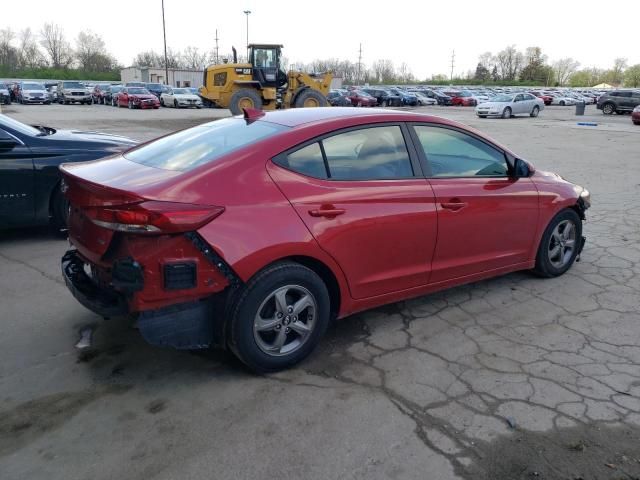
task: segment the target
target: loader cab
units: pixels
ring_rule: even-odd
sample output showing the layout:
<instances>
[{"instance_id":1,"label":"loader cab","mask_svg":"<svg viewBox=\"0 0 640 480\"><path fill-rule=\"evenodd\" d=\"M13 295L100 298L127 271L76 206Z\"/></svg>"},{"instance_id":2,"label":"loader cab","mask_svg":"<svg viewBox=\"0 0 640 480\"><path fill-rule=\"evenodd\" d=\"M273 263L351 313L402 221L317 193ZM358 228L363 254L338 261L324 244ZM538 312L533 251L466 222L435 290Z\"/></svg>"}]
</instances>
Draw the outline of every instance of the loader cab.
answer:
<instances>
[{"instance_id":1,"label":"loader cab","mask_svg":"<svg viewBox=\"0 0 640 480\"><path fill-rule=\"evenodd\" d=\"M286 81L286 74L280 70L280 61L282 45L258 44L251 44L249 47L249 61L252 66L253 79L259 82L262 87L280 88Z\"/></svg>"}]
</instances>

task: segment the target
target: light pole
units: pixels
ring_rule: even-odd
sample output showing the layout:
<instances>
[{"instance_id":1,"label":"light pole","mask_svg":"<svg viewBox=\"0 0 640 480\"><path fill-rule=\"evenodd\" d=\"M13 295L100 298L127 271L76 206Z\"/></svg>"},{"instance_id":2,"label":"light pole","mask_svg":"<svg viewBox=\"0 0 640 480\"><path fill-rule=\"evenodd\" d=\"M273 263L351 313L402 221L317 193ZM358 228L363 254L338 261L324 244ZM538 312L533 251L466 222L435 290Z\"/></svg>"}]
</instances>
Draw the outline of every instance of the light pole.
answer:
<instances>
[{"instance_id":1,"label":"light pole","mask_svg":"<svg viewBox=\"0 0 640 480\"><path fill-rule=\"evenodd\" d=\"M167 55L166 34L165 20L164 5L164 0L162 0L162 13L163 25L164 47L165 69L165 76L166 74L165 83L167 85L169 85L168 66Z\"/></svg>"},{"instance_id":2,"label":"light pole","mask_svg":"<svg viewBox=\"0 0 640 480\"><path fill-rule=\"evenodd\" d=\"M246 41L247 57L247 61L249 61L248 57L249 53L248 51L249 39L249 16L252 12L249 10L245 10L244 13L246 16Z\"/></svg>"}]
</instances>

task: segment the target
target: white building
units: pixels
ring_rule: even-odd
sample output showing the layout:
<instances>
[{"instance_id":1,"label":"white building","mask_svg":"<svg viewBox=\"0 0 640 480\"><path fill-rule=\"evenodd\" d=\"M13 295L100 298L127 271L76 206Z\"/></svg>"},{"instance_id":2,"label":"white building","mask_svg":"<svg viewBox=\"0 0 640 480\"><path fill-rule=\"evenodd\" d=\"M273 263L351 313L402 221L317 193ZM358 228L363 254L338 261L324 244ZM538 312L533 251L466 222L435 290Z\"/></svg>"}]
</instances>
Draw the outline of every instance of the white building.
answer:
<instances>
[{"instance_id":1,"label":"white building","mask_svg":"<svg viewBox=\"0 0 640 480\"><path fill-rule=\"evenodd\" d=\"M128 67L121 70L121 79L122 83L133 82L160 83L176 87L199 87L203 85L203 70L176 69L168 68L168 81L166 81L166 73L164 68L146 67Z\"/></svg>"}]
</instances>

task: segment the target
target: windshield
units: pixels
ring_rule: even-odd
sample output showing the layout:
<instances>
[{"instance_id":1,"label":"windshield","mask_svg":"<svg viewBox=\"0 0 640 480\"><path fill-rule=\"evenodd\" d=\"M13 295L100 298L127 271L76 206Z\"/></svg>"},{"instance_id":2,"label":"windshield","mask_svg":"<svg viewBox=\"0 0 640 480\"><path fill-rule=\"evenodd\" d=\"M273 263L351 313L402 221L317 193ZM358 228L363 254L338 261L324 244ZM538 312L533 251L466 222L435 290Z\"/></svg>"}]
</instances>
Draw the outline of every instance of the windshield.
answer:
<instances>
[{"instance_id":1,"label":"windshield","mask_svg":"<svg viewBox=\"0 0 640 480\"><path fill-rule=\"evenodd\" d=\"M202 165L212 162L226 154L288 129L290 127L263 121L248 122L238 118L228 118L180 131L128 152L124 156L131 161L152 167L170 170L187 171Z\"/></svg>"},{"instance_id":2,"label":"windshield","mask_svg":"<svg viewBox=\"0 0 640 480\"><path fill-rule=\"evenodd\" d=\"M496 96L491 99L492 102L512 102L514 97L513 95L509 95L501 94Z\"/></svg>"},{"instance_id":3,"label":"windshield","mask_svg":"<svg viewBox=\"0 0 640 480\"><path fill-rule=\"evenodd\" d=\"M177 89L173 89L173 94L190 94L190 93L187 89L181 88L175 88Z\"/></svg>"},{"instance_id":4,"label":"windshield","mask_svg":"<svg viewBox=\"0 0 640 480\"><path fill-rule=\"evenodd\" d=\"M74 81L67 81L63 82L63 88L79 88L83 89L85 88L80 82Z\"/></svg>"},{"instance_id":5,"label":"windshield","mask_svg":"<svg viewBox=\"0 0 640 480\"><path fill-rule=\"evenodd\" d=\"M12 118L2 114L0 114L0 126L9 128L23 134L32 136L35 135L40 135L41 131L28 125L26 125L13 119Z\"/></svg>"},{"instance_id":6,"label":"windshield","mask_svg":"<svg viewBox=\"0 0 640 480\"><path fill-rule=\"evenodd\" d=\"M24 90L44 90L44 86L42 84L34 83L24 83L23 82L22 87Z\"/></svg>"},{"instance_id":7,"label":"windshield","mask_svg":"<svg viewBox=\"0 0 640 480\"><path fill-rule=\"evenodd\" d=\"M132 94L150 94L150 93L147 89L143 88L128 88L127 93Z\"/></svg>"}]
</instances>

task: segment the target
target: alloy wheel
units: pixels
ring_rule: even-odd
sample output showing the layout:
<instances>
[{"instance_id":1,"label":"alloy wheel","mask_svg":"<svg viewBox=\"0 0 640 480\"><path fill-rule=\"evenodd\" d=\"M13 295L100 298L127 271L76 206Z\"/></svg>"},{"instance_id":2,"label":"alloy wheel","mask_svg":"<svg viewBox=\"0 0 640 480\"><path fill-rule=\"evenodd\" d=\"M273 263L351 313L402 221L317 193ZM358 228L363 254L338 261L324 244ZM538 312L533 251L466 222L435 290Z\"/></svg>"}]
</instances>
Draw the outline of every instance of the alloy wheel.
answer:
<instances>
[{"instance_id":1,"label":"alloy wheel","mask_svg":"<svg viewBox=\"0 0 640 480\"><path fill-rule=\"evenodd\" d=\"M268 295L259 307L254 319L253 332L255 341L260 350L270 356L282 356L291 354L302 347L310 337L316 325L316 317L318 310L316 300L309 290L299 285L287 285L277 289Z\"/></svg>"},{"instance_id":2,"label":"alloy wheel","mask_svg":"<svg viewBox=\"0 0 640 480\"><path fill-rule=\"evenodd\" d=\"M574 224L571 220L563 220L556 225L549 240L548 251L549 262L557 269L561 269L571 261L576 245L576 228Z\"/></svg>"}]
</instances>

